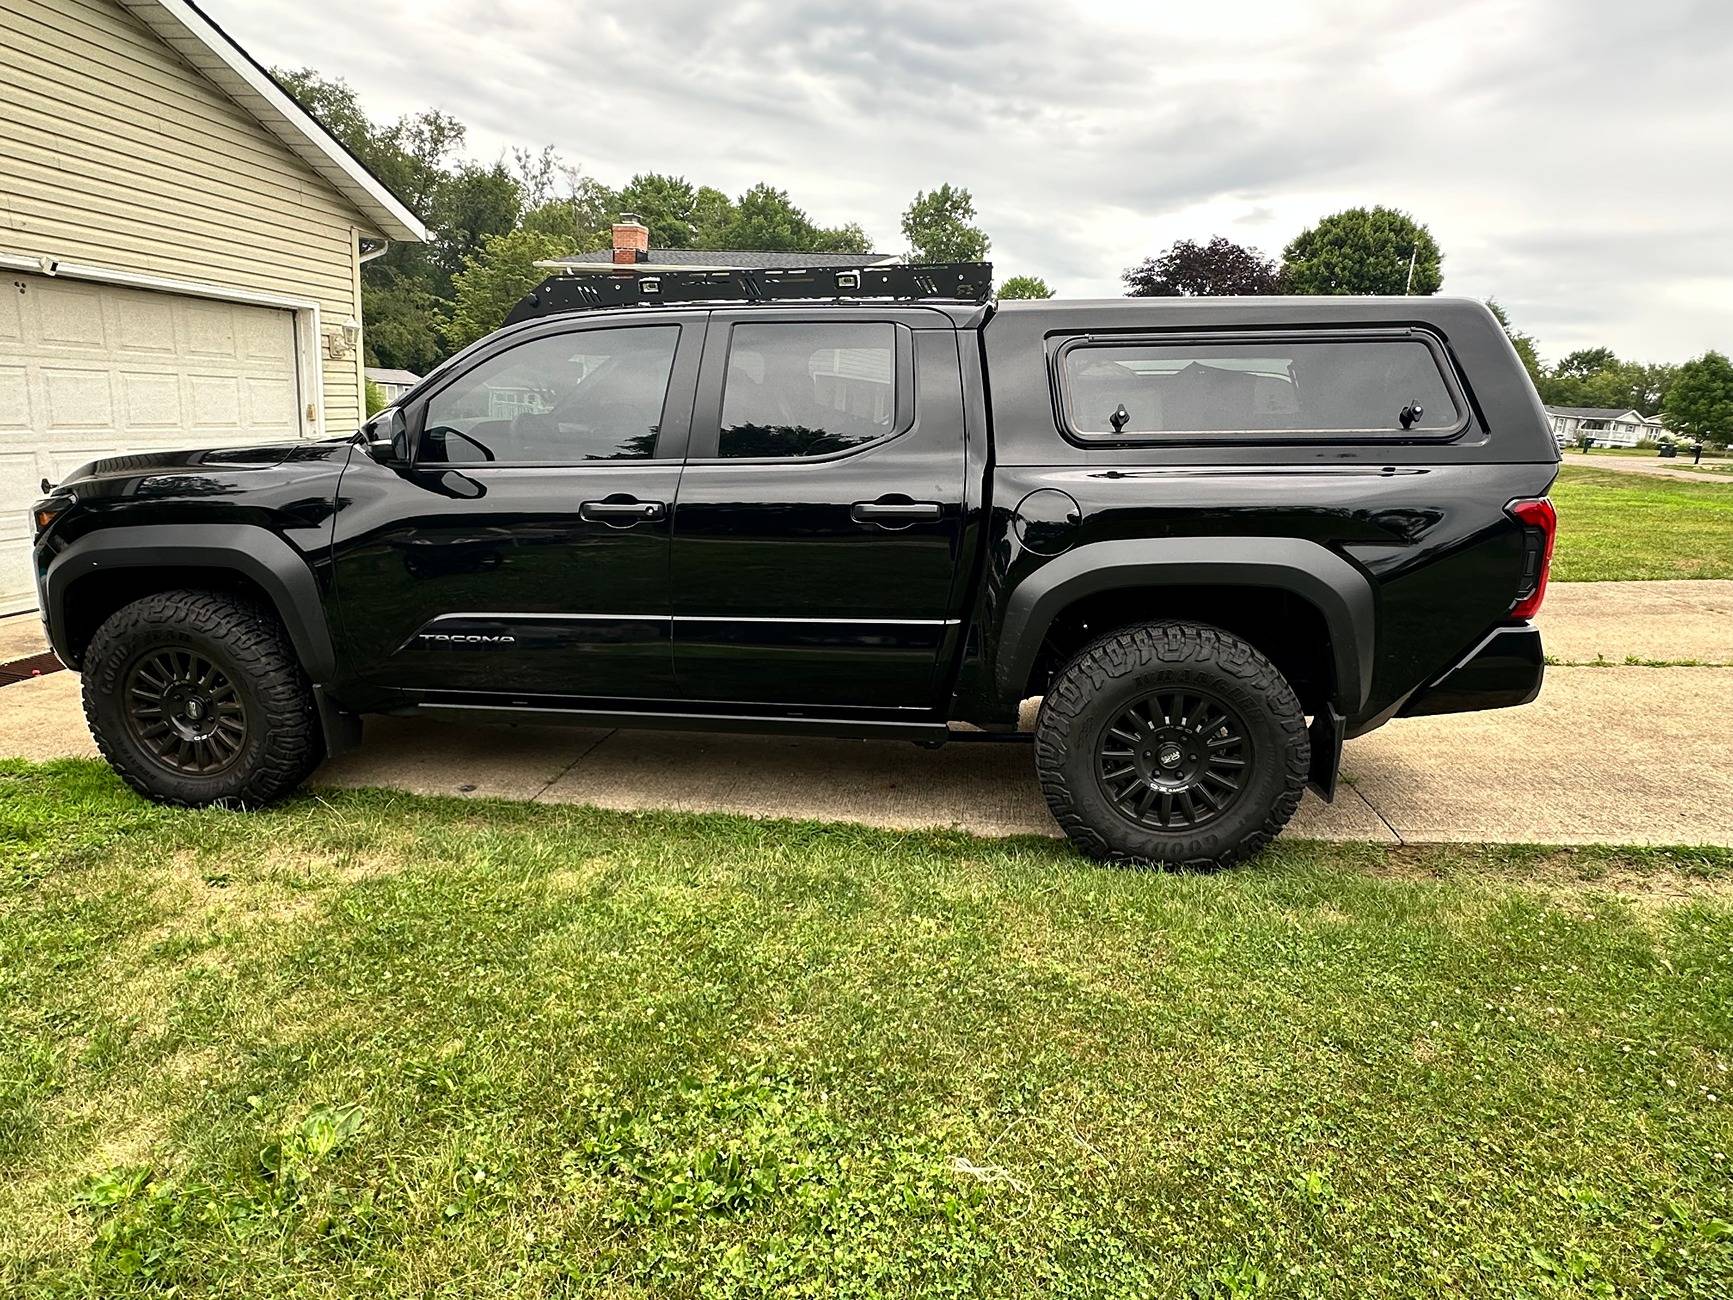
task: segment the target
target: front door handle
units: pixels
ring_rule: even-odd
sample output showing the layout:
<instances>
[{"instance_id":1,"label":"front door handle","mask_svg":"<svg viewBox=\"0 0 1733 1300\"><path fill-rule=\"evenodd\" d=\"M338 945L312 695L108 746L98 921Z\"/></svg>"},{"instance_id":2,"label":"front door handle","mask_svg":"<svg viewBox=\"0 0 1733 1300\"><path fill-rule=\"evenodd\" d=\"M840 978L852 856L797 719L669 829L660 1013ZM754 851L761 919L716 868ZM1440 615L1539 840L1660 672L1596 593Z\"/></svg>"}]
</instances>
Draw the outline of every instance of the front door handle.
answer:
<instances>
[{"instance_id":1,"label":"front door handle","mask_svg":"<svg viewBox=\"0 0 1733 1300\"><path fill-rule=\"evenodd\" d=\"M920 522L938 521L942 516L942 506L939 502L882 501L858 502L851 507L851 518L856 522L877 524L887 527L898 527Z\"/></svg>"},{"instance_id":2,"label":"front door handle","mask_svg":"<svg viewBox=\"0 0 1733 1300\"><path fill-rule=\"evenodd\" d=\"M617 526L629 526L634 523L663 519L666 508L663 502L637 500L633 498L615 496L607 499L582 502L579 508L580 518L588 522L602 522Z\"/></svg>"}]
</instances>

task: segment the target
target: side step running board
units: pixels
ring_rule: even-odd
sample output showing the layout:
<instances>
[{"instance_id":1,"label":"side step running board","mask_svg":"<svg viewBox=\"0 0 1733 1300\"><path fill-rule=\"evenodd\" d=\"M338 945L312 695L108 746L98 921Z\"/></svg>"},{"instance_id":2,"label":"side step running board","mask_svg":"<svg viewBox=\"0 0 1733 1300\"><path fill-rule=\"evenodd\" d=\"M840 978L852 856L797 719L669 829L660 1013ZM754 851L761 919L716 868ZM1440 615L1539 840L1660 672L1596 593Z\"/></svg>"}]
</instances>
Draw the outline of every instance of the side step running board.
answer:
<instances>
[{"instance_id":1,"label":"side step running board","mask_svg":"<svg viewBox=\"0 0 1733 1300\"><path fill-rule=\"evenodd\" d=\"M825 736L835 738L901 740L941 743L959 737L942 722L888 719L859 719L801 716L779 716L578 709L542 706L428 702L411 707L407 712L493 723L577 726L595 728L620 728Z\"/></svg>"}]
</instances>

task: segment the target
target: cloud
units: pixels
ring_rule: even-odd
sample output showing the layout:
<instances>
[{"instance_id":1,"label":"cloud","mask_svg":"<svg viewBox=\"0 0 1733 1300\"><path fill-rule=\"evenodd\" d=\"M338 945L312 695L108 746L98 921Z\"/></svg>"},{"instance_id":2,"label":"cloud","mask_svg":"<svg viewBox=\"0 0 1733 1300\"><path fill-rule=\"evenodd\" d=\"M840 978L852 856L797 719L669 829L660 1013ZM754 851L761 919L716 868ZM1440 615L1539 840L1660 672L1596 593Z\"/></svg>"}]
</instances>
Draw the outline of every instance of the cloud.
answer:
<instances>
[{"instance_id":1,"label":"cloud","mask_svg":"<svg viewBox=\"0 0 1733 1300\"><path fill-rule=\"evenodd\" d=\"M1440 10L1339 0L1181 5L1077 0L930 3L911 0L639 0L635 2L380 0L363 7L284 0L206 0L209 11L260 60L345 76L377 117L435 105L467 122L477 157L549 142L592 175L615 185L641 170L672 172L734 192L770 179L825 225L860 220L880 248L900 248L899 214L915 191L946 180L971 187L1002 272L1040 274L1067 295L1114 295L1121 270L1176 238L1226 234L1275 254L1302 226L1339 207L1382 201L1427 221L1446 252L1446 291L1498 297L1550 356L1599 342L1635 358L1664 359L1733 344L1733 200L1733 5L1697 0L1461 0Z\"/></svg>"}]
</instances>

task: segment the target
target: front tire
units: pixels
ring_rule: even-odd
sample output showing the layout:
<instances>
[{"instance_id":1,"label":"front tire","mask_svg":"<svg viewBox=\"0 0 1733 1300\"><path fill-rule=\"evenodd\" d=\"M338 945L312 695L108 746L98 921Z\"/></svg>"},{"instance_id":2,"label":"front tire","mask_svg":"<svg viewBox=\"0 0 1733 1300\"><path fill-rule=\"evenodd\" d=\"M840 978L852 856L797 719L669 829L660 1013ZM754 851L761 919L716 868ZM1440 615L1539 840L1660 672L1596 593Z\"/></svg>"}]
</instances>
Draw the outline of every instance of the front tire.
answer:
<instances>
[{"instance_id":1,"label":"front tire","mask_svg":"<svg viewBox=\"0 0 1733 1300\"><path fill-rule=\"evenodd\" d=\"M1042 703L1036 730L1036 766L1050 810L1072 843L1088 856L1107 861L1210 869L1229 866L1259 852L1290 820L1304 791L1311 749L1302 708L1286 678L1252 645L1218 628L1177 622L1141 625L1114 632L1087 646L1055 677Z\"/></svg>"},{"instance_id":2,"label":"front tire","mask_svg":"<svg viewBox=\"0 0 1733 1300\"><path fill-rule=\"evenodd\" d=\"M220 593L183 590L152 594L111 614L93 637L83 663L82 693L86 720L105 759L133 790L154 801L179 806L258 806L294 790L322 758L317 712L311 689L280 624L268 611L245 599Z\"/></svg>"}]
</instances>

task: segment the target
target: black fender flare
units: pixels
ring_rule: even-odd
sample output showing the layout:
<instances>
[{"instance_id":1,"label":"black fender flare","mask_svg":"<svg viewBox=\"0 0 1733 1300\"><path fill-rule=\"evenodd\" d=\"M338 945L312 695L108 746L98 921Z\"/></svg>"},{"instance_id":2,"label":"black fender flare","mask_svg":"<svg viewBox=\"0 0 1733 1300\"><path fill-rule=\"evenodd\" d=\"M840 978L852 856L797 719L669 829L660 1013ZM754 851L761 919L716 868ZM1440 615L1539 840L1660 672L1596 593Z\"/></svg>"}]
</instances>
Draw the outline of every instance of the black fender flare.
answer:
<instances>
[{"instance_id":1,"label":"black fender flare","mask_svg":"<svg viewBox=\"0 0 1733 1300\"><path fill-rule=\"evenodd\" d=\"M1363 709L1370 689L1375 643L1376 599L1370 579L1348 560L1316 542L1287 538L1178 537L1165 539L1104 541L1086 544L1054 558L1016 585L1006 599L995 668L1000 698L1016 699L1021 694L1052 622L1064 608L1079 599L1119 588L1158 586L1241 586L1286 590L1306 600L1321 612L1330 635L1335 682L1334 708L1352 718Z\"/></svg>"},{"instance_id":2,"label":"black fender flare","mask_svg":"<svg viewBox=\"0 0 1733 1300\"><path fill-rule=\"evenodd\" d=\"M194 568L231 570L249 579L266 593L285 627L308 678L317 686L329 685L336 677L336 655L324 603L308 560L281 537L264 527L245 524L121 525L91 533L66 546L50 563L44 578L44 618L51 644L62 661L75 668L66 627L66 598L75 581L95 573L130 568Z\"/></svg>"}]
</instances>

